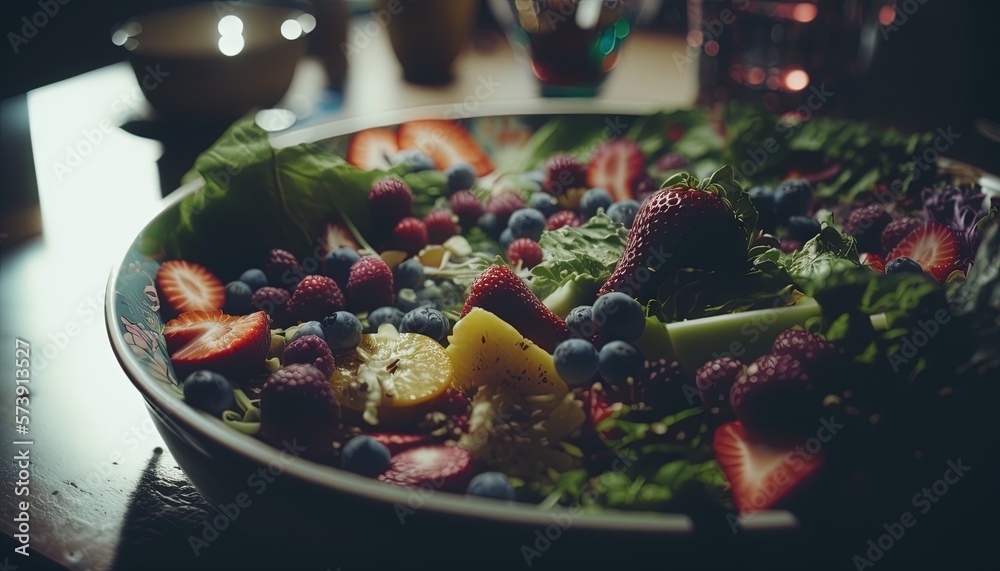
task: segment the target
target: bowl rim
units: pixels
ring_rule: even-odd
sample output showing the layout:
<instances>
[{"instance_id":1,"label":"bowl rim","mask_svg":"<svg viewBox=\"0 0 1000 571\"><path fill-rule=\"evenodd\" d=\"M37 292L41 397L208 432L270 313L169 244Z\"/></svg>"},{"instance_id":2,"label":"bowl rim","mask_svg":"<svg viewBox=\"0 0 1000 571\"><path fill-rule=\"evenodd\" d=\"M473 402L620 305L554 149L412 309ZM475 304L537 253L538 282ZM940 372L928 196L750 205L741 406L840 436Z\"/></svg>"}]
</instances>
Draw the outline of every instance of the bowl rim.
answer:
<instances>
[{"instance_id":1,"label":"bowl rim","mask_svg":"<svg viewBox=\"0 0 1000 571\"><path fill-rule=\"evenodd\" d=\"M347 135L369 128L395 125L410 120L434 118L459 119L536 115L602 114L637 115L663 110L664 106L655 102L583 101L578 100L544 99L526 102L510 101L484 103L472 113L449 115L458 104L423 106L334 120L271 135L272 145L282 147ZM119 315L115 301L116 282L126 258L124 254L115 260L106 288L105 317L106 330L117 360L128 377L150 406L167 415L183 429L260 466L282 461L282 451L260 440L232 429L207 414L189 407L160 381L144 374L137 359L127 347L117 327ZM536 504L509 503L446 492L429 494L420 508L444 515L543 528L553 523L553 513L572 513L574 527L586 530L691 535L696 531L694 522L688 515L677 513L609 511L595 514L579 513L575 509L558 507L551 511L540 510ZM300 458L285 465L284 473L293 479L310 485L388 505L406 505L415 491L385 484L329 466ZM799 524L794 515L784 510L764 510L736 517L743 531L795 530ZM186 197L200 189L203 181L199 179L182 185L161 201L159 212L147 225ZM982 170L957 163L982 175ZM126 256L134 241L125 250Z\"/></svg>"}]
</instances>

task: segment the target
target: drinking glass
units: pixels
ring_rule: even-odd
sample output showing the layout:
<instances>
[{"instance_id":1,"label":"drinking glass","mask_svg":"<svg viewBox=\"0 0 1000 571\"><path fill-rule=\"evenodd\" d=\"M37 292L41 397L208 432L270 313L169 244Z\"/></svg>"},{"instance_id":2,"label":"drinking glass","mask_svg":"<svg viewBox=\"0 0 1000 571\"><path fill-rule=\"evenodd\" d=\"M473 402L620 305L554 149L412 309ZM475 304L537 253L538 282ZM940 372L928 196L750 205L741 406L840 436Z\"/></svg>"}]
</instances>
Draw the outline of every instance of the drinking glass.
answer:
<instances>
[{"instance_id":1,"label":"drinking glass","mask_svg":"<svg viewBox=\"0 0 1000 571\"><path fill-rule=\"evenodd\" d=\"M532 71L540 83L543 96L566 97L593 97L609 73L618 64L623 43L631 33L642 4L641 0L490 0L491 9L503 27L518 57L530 62Z\"/></svg>"}]
</instances>

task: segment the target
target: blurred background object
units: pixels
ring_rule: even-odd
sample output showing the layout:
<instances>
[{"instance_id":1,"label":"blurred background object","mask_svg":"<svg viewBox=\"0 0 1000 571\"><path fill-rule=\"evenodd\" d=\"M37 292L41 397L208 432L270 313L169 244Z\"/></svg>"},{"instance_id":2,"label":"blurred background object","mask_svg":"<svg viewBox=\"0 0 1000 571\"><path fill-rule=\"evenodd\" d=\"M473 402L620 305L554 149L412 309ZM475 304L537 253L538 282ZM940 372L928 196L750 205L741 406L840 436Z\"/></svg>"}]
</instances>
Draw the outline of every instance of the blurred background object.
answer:
<instances>
[{"instance_id":1,"label":"blurred background object","mask_svg":"<svg viewBox=\"0 0 1000 571\"><path fill-rule=\"evenodd\" d=\"M393 50L403 69L404 78L408 81L419 84L436 85L447 83L452 79L452 64L470 37L475 19L477 3L472 1L438 0L405 0L376 0L373 12L375 23L387 28Z\"/></svg>"},{"instance_id":2,"label":"blurred background object","mask_svg":"<svg viewBox=\"0 0 1000 571\"><path fill-rule=\"evenodd\" d=\"M495 16L505 30L517 56L526 62L540 83L542 96L567 97L592 97L619 60L623 44L630 34L644 3L640 0L617 0L610 2L603 0L489 0ZM650 4L651 11L657 6Z\"/></svg>"},{"instance_id":3,"label":"blurred background object","mask_svg":"<svg viewBox=\"0 0 1000 571\"><path fill-rule=\"evenodd\" d=\"M892 10L893 0L687 0L688 25L687 50L678 65L692 64L697 58L700 85L698 104L712 105L738 98L763 104L773 112L782 113L802 105L813 93L812 87L839 91L850 87L863 78L871 66L878 43L880 18L885 18L883 7Z\"/></svg>"},{"instance_id":4,"label":"blurred background object","mask_svg":"<svg viewBox=\"0 0 1000 571\"><path fill-rule=\"evenodd\" d=\"M316 19L312 14L295 9L247 3L230 5L200 4L171 8L134 16L113 31L111 41L125 50L144 96L163 119L195 120L228 124L254 109L267 108L276 105L288 89L298 61L306 51L306 36L316 28Z\"/></svg>"}]
</instances>

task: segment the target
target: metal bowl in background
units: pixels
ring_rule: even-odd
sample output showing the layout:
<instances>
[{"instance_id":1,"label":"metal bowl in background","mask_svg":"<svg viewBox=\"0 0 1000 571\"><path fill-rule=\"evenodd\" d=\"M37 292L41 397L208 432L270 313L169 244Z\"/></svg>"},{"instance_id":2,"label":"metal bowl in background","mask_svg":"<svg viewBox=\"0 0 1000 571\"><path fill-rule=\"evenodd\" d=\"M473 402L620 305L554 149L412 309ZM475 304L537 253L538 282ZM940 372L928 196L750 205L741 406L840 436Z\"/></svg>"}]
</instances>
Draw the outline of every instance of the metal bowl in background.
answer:
<instances>
[{"instance_id":1,"label":"metal bowl in background","mask_svg":"<svg viewBox=\"0 0 1000 571\"><path fill-rule=\"evenodd\" d=\"M298 61L306 51L305 37L315 27L316 21L312 15L299 10L248 3L227 3L215 2L166 9L137 16L116 28L112 34L112 42L125 48L141 89L152 106L164 119L231 121L256 108L268 108L277 103L288 89Z\"/></svg>"}]
</instances>

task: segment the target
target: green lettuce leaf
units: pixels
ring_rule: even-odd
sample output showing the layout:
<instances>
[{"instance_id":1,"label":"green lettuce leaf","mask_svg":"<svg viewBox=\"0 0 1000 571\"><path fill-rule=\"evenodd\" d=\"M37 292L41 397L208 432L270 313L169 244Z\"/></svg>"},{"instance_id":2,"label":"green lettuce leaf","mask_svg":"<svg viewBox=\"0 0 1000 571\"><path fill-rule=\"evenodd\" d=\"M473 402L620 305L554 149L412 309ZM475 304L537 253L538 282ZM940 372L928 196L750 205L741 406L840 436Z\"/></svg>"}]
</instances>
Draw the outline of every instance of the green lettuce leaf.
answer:
<instances>
[{"instance_id":1,"label":"green lettuce leaf","mask_svg":"<svg viewBox=\"0 0 1000 571\"><path fill-rule=\"evenodd\" d=\"M234 123L215 144L196 159L193 170L185 176L186 180L203 179L203 187L183 200L176 212L157 221L143 233L144 252L210 263L221 274L234 273L259 264L261 253L273 248L284 248L305 259L319 255L317 235L326 219L335 216L354 232L362 246L370 239L371 218L367 198L373 183L386 176L398 176L411 187L416 197L415 211L419 216L430 210L444 194L446 183L444 174L436 171L410 173L403 166L386 171L366 171L353 166L325 147L308 143L276 149L271 146L267 133L255 124L251 117Z\"/></svg>"},{"instance_id":2,"label":"green lettuce leaf","mask_svg":"<svg viewBox=\"0 0 1000 571\"><path fill-rule=\"evenodd\" d=\"M860 264L855 239L839 232L834 226L825 225L820 233L808 241L800 249L788 254L781 254L777 260L785 269L796 284L805 289L821 284L833 274L857 268Z\"/></svg>"},{"instance_id":3,"label":"green lettuce leaf","mask_svg":"<svg viewBox=\"0 0 1000 571\"><path fill-rule=\"evenodd\" d=\"M544 232L539 242L545 253L542 263L532 269L529 283L534 293L543 299L565 286L575 290L570 297L576 300L595 295L600 286L607 280L624 251L628 232L623 225L616 223L602 212L578 227L565 227L557 230ZM573 300L558 305L564 306Z\"/></svg>"}]
</instances>

